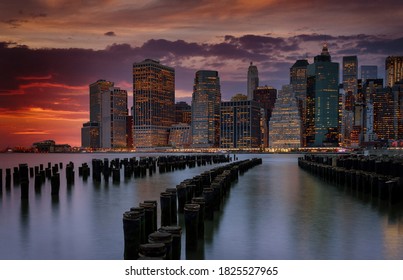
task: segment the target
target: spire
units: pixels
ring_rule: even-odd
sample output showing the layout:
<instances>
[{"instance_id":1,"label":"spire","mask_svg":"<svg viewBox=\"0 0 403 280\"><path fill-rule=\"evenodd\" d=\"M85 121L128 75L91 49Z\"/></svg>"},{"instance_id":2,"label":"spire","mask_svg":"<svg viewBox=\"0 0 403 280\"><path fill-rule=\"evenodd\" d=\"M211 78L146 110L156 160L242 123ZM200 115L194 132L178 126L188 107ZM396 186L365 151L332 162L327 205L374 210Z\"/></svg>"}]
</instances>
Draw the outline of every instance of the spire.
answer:
<instances>
[{"instance_id":1,"label":"spire","mask_svg":"<svg viewBox=\"0 0 403 280\"><path fill-rule=\"evenodd\" d=\"M321 54L322 55L330 56L330 54L328 50L328 44L325 42L323 45L323 46Z\"/></svg>"}]
</instances>

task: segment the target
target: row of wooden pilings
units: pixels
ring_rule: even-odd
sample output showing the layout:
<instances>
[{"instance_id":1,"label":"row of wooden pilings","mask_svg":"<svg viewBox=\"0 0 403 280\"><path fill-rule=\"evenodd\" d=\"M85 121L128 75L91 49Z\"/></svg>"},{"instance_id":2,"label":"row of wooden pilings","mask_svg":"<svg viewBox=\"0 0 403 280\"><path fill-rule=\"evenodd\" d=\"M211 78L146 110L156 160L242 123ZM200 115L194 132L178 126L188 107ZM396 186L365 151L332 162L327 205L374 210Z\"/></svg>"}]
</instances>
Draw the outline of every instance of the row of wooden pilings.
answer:
<instances>
[{"instance_id":1,"label":"row of wooden pilings","mask_svg":"<svg viewBox=\"0 0 403 280\"><path fill-rule=\"evenodd\" d=\"M215 211L220 210L223 200L228 195L232 183L238 179L238 175L263 162L261 158L256 158L235 162L212 169L190 179L186 179L174 188L168 188L160 194L159 200L161 213L160 220L160 227L157 226L157 214L158 200L148 200L140 203L123 214L124 252L124 259L172 259L176 260L181 259L182 228L178 223L178 215L183 215L185 224L186 250L197 250L199 240L204 237L204 224L206 220L213 220Z\"/></svg>"},{"instance_id":2,"label":"row of wooden pilings","mask_svg":"<svg viewBox=\"0 0 403 280\"><path fill-rule=\"evenodd\" d=\"M231 160L230 156L220 155L176 156L172 155L172 156L146 157L134 158L116 159L109 161L109 159L99 160L101 159L92 159L93 177L94 182L100 182L103 175L105 181L108 181L111 176L114 183L117 183L121 181L120 174L120 168L124 169L124 175L125 179L129 179L133 177L143 177L148 175L151 176L158 170L159 173L171 172L177 170L181 170L198 166L216 163L225 163ZM88 175L86 171L90 167L86 166L83 171L84 180Z\"/></svg>"},{"instance_id":3,"label":"row of wooden pilings","mask_svg":"<svg viewBox=\"0 0 403 280\"><path fill-rule=\"evenodd\" d=\"M224 155L189 155L179 156L172 155L168 156L129 158L121 159L117 158L110 160L106 158L102 160L98 159L92 159L92 177L94 182L101 182L102 175L106 183L112 178L113 183L119 183L121 179L121 169L124 168L124 175L125 179L129 179L133 177L143 177L147 175L151 176L158 170L159 173L171 172L193 167L216 163L225 163L231 161L231 157ZM5 169L5 186L6 190L11 189L11 181L15 185L21 185L21 199L27 200L29 197L29 185L30 177L33 178L35 190L39 194L47 178L51 183L51 192L52 198L59 196L61 178L60 177L60 171L64 167L62 162L55 164L48 162L46 166L42 164L36 166L30 167L24 162L17 167ZM66 183L68 187L74 185L75 175L75 168L74 163L70 161L65 167ZM91 168L87 163L83 163L78 169L79 175L85 182L91 174ZM0 169L0 195L3 190L3 169Z\"/></svg>"},{"instance_id":4,"label":"row of wooden pilings","mask_svg":"<svg viewBox=\"0 0 403 280\"><path fill-rule=\"evenodd\" d=\"M6 170L5 179L5 186L6 190L10 189L12 180L14 185L20 185L21 189L21 199L26 200L29 198L29 184L30 178L34 178L34 186L36 192L40 192L42 186L48 178L51 182L51 193L52 197L57 196L59 192L60 186L60 170L63 169L63 163L54 164L53 166L49 161L47 168L42 164L33 167L29 167L26 163L21 164L17 167L4 169ZM74 179L74 166L72 162L71 162L66 165L66 176L67 184L71 184ZM3 171L4 170L0 169L0 193L2 192L3 186Z\"/></svg>"},{"instance_id":5,"label":"row of wooden pilings","mask_svg":"<svg viewBox=\"0 0 403 280\"><path fill-rule=\"evenodd\" d=\"M377 156L351 155L317 155L309 154L298 159L298 163L300 167L321 178L328 181L357 192L369 195L369 196L391 204L397 204L403 201L403 157Z\"/></svg>"}]
</instances>

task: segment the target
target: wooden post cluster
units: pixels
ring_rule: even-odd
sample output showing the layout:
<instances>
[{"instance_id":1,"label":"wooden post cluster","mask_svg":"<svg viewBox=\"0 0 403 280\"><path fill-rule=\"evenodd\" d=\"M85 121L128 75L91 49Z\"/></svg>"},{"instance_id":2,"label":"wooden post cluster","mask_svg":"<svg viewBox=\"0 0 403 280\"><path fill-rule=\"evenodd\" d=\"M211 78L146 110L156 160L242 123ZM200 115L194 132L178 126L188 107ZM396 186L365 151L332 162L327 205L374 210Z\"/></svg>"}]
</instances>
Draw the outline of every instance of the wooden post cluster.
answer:
<instances>
[{"instance_id":1,"label":"wooden post cluster","mask_svg":"<svg viewBox=\"0 0 403 280\"><path fill-rule=\"evenodd\" d=\"M392 204L403 202L403 158L399 157L377 156L351 155L329 156L308 154L298 159L298 163L301 168L329 182L337 184L338 186L346 188L358 193L366 194L373 198Z\"/></svg>"},{"instance_id":2,"label":"wooden post cluster","mask_svg":"<svg viewBox=\"0 0 403 280\"><path fill-rule=\"evenodd\" d=\"M196 250L200 239L204 239L204 222L208 219L212 220L214 216L214 211L220 210L222 201L227 194L232 183L237 180L240 172L244 172L257 165L262 163L261 159L254 158L221 166L205 172L190 179L186 179L174 188L168 188L160 194L159 200L161 213L160 221L161 227L157 230L157 201L147 200L139 204L141 211L136 207L132 207L130 211L124 213L124 222L125 246L124 255L125 259L180 259L182 227L177 225L178 221L178 213L184 215L186 239L186 250ZM218 163L229 159L229 157L213 157L194 157L196 165ZM172 158L167 157L157 163L161 172L167 172L172 171L173 166L181 166L173 164ZM141 229L131 230L132 237L125 238L130 231L128 226L130 222ZM144 217L144 223L141 222L141 217ZM146 236L146 244L142 236ZM134 233L136 240L132 239Z\"/></svg>"}]
</instances>

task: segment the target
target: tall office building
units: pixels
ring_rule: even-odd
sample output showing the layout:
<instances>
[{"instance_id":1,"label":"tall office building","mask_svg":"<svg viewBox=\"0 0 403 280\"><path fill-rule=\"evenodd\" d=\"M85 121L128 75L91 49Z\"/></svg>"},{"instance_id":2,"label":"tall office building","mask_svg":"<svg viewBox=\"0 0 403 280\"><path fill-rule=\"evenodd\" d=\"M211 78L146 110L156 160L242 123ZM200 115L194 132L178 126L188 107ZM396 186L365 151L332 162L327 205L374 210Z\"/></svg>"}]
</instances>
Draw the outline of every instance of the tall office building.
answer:
<instances>
[{"instance_id":1,"label":"tall office building","mask_svg":"<svg viewBox=\"0 0 403 280\"><path fill-rule=\"evenodd\" d=\"M257 102L261 106L262 110L262 123L261 127L262 131L261 133L262 137L262 143L264 148L267 148L269 145L268 140L269 142L269 123L273 108L276 101L277 95L277 89L270 86L261 86L254 90L254 95L253 100Z\"/></svg>"},{"instance_id":2,"label":"tall office building","mask_svg":"<svg viewBox=\"0 0 403 280\"><path fill-rule=\"evenodd\" d=\"M134 146L137 148L148 148L168 145L169 129L175 121L175 108L174 104L175 98L175 72L173 68L160 64L158 61L147 59L141 62L133 64L133 89L134 123Z\"/></svg>"},{"instance_id":3,"label":"tall office building","mask_svg":"<svg viewBox=\"0 0 403 280\"><path fill-rule=\"evenodd\" d=\"M393 87L393 85L403 79L403 56L390 56L386 58L385 64L386 86Z\"/></svg>"},{"instance_id":4,"label":"tall office building","mask_svg":"<svg viewBox=\"0 0 403 280\"><path fill-rule=\"evenodd\" d=\"M367 79L377 79L378 77L378 70L376 65L363 65L360 67L361 71L361 76L362 83L365 83Z\"/></svg>"},{"instance_id":5,"label":"tall office building","mask_svg":"<svg viewBox=\"0 0 403 280\"><path fill-rule=\"evenodd\" d=\"M261 148L261 132L260 128L261 110L260 106L256 101L250 100L230 100L232 101L221 102L221 127L220 148L236 148L240 149L257 148Z\"/></svg>"},{"instance_id":6,"label":"tall office building","mask_svg":"<svg viewBox=\"0 0 403 280\"><path fill-rule=\"evenodd\" d=\"M101 115L102 99L102 95L109 92L110 88L114 86L114 83L109 81L103 80L99 80L94 83L90 84L89 88L90 94L90 122L94 122L101 123Z\"/></svg>"},{"instance_id":7,"label":"tall office building","mask_svg":"<svg viewBox=\"0 0 403 280\"><path fill-rule=\"evenodd\" d=\"M338 114L339 106L339 64L331 61L331 57L326 44L324 44L321 54L314 58L314 63L308 66L307 90L306 129L306 142L308 146L334 146L338 144L338 133L339 119Z\"/></svg>"},{"instance_id":8,"label":"tall office building","mask_svg":"<svg viewBox=\"0 0 403 280\"><path fill-rule=\"evenodd\" d=\"M358 67L358 61L357 56L345 56L344 55L342 64L343 78L343 88L346 93L351 92L352 92L353 96L355 96L357 92Z\"/></svg>"},{"instance_id":9,"label":"tall office building","mask_svg":"<svg viewBox=\"0 0 403 280\"><path fill-rule=\"evenodd\" d=\"M290 69L290 84L292 85L295 96L297 98L304 101L305 102L306 97L306 93L307 71L307 67L309 64L307 60L305 59L301 59L303 60L298 60L294 63Z\"/></svg>"},{"instance_id":10,"label":"tall office building","mask_svg":"<svg viewBox=\"0 0 403 280\"><path fill-rule=\"evenodd\" d=\"M361 124L362 130L362 140L361 144L366 143L373 142L378 138L374 129L374 98L377 92L382 91L383 87L383 79L367 79L363 86L362 93L363 91L363 105L362 116L358 114L361 113L359 107L355 114L355 123L358 124L357 120L361 121L360 126Z\"/></svg>"},{"instance_id":11,"label":"tall office building","mask_svg":"<svg viewBox=\"0 0 403 280\"><path fill-rule=\"evenodd\" d=\"M219 147L220 131L220 110L221 100L220 79L217 71L204 70L196 71L192 99L192 145L195 147Z\"/></svg>"},{"instance_id":12,"label":"tall office building","mask_svg":"<svg viewBox=\"0 0 403 280\"><path fill-rule=\"evenodd\" d=\"M106 92L102 94L101 103L102 101L101 112L101 142L102 148L127 148L127 118L128 114L127 105L127 91L121 89L117 87L112 87Z\"/></svg>"},{"instance_id":13,"label":"tall office building","mask_svg":"<svg viewBox=\"0 0 403 280\"><path fill-rule=\"evenodd\" d=\"M304 127L306 118L306 102L307 80L307 67L309 64L306 59L302 59L296 61L290 69L290 85L292 85L294 94L297 99L299 111L301 119L302 125L302 145L305 146L305 131Z\"/></svg>"},{"instance_id":14,"label":"tall office building","mask_svg":"<svg viewBox=\"0 0 403 280\"><path fill-rule=\"evenodd\" d=\"M381 141L394 140L398 139L402 135L398 132L402 130L402 122L401 115L403 98L401 90L400 83L395 83L394 87L383 87L383 79L369 79L363 86L366 98L366 107L365 142L372 142L376 140Z\"/></svg>"},{"instance_id":15,"label":"tall office building","mask_svg":"<svg viewBox=\"0 0 403 280\"><path fill-rule=\"evenodd\" d=\"M89 85L89 101L90 109L89 107L90 114L90 118L89 122L84 123L81 132L81 146L85 148L89 148L96 149L102 147L102 142L101 138L102 128L101 112L102 108L102 95L109 92L110 88L114 86L115 83L101 79Z\"/></svg>"},{"instance_id":16,"label":"tall office building","mask_svg":"<svg viewBox=\"0 0 403 280\"><path fill-rule=\"evenodd\" d=\"M297 148L301 147L301 120L299 112L297 98L294 97L293 89L293 85L284 85L281 90L279 90L277 99L274 106L269 124L269 148Z\"/></svg>"},{"instance_id":17,"label":"tall office building","mask_svg":"<svg viewBox=\"0 0 403 280\"><path fill-rule=\"evenodd\" d=\"M248 69L247 78L247 94L248 100L253 100L254 89L255 90L259 85L259 81L258 72L257 66L253 65L252 61Z\"/></svg>"}]
</instances>

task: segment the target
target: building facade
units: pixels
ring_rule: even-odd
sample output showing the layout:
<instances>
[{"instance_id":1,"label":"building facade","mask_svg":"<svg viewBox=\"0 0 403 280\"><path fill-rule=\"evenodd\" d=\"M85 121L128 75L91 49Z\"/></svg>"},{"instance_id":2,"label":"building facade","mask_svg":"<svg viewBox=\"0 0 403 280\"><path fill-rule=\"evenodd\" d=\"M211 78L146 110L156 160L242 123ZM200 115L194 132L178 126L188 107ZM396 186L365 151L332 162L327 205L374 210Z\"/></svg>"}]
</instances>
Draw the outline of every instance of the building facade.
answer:
<instances>
[{"instance_id":1,"label":"building facade","mask_svg":"<svg viewBox=\"0 0 403 280\"><path fill-rule=\"evenodd\" d=\"M109 91L102 94L101 119L101 148L127 148L127 118L128 114L127 103L127 91L121 89L117 87L111 87Z\"/></svg>"},{"instance_id":2,"label":"building facade","mask_svg":"<svg viewBox=\"0 0 403 280\"><path fill-rule=\"evenodd\" d=\"M175 121L175 108L174 104L175 98L175 72L173 68L160 64L158 61L147 59L141 62L133 64L133 88L134 134L134 146L137 148L144 148L168 146L169 129Z\"/></svg>"},{"instance_id":3,"label":"building facade","mask_svg":"<svg viewBox=\"0 0 403 280\"><path fill-rule=\"evenodd\" d=\"M403 79L403 56L390 56L386 58L385 65L386 86L391 87L393 87L395 83L396 83Z\"/></svg>"},{"instance_id":4,"label":"building facade","mask_svg":"<svg viewBox=\"0 0 403 280\"><path fill-rule=\"evenodd\" d=\"M185 102L183 101L179 102L178 101L175 105L175 123L185 123L190 125L191 123L191 106Z\"/></svg>"},{"instance_id":5,"label":"building facade","mask_svg":"<svg viewBox=\"0 0 403 280\"><path fill-rule=\"evenodd\" d=\"M221 98L220 79L217 71L205 70L201 70L196 72L195 76L193 93L192 96L192 120L191 124L192 130L192 147L201 147L205 148L212 147L219 147L220 141L220 112Z\"/></svg>"},{"instance_id":6,"label":"building facade","mask_svg":"<svg viewBox=\"0 0 403 280\"><path fill-rule=\"evenodd\" d=\"M185 123L179 123L171 126L170 130L169 139L169 145L174 148L187 148L191 146L192 142L191 131L191 127L189 124Z\"/></svg>"},{"instance_id":7,"label":"building facade","mask_svg":"<svg viewBox=\"0 0 403 280\"><path fill-rule=\"evenodd\" d=\"M256 101L250 100L241 100L239 101L231 101L221 102L221 128L220 147L225 149L232 148L244 149L251 148L261 148L261 139L260 118L261 120L260 106Z\"/></svg>"},{"instance_id":8,"label":"building facade","mask_svg":"<svg viewBox=\"0 0 403 280\"><path fill-rule=\"evenodd\" d=\"M269 125L269 148L281 149L282 148L297 148L301 147L302 131L302 124L298 106L297 98L294 96L293 87L292 85L284 85L280 91L279 89L278 95L272 114Z\"/></svg>"},{"instance_id":9,"label":"building facade","mask_svg":"<svg viewBox=\"0 0 403 280\"><path fill-rule=\"evenodd\" d=\"M100 130L99 123L97 122L86 122L81 129L81 146L87 148L97 149L101 147L100 142Z\"/></svg>"}]
</instances>

